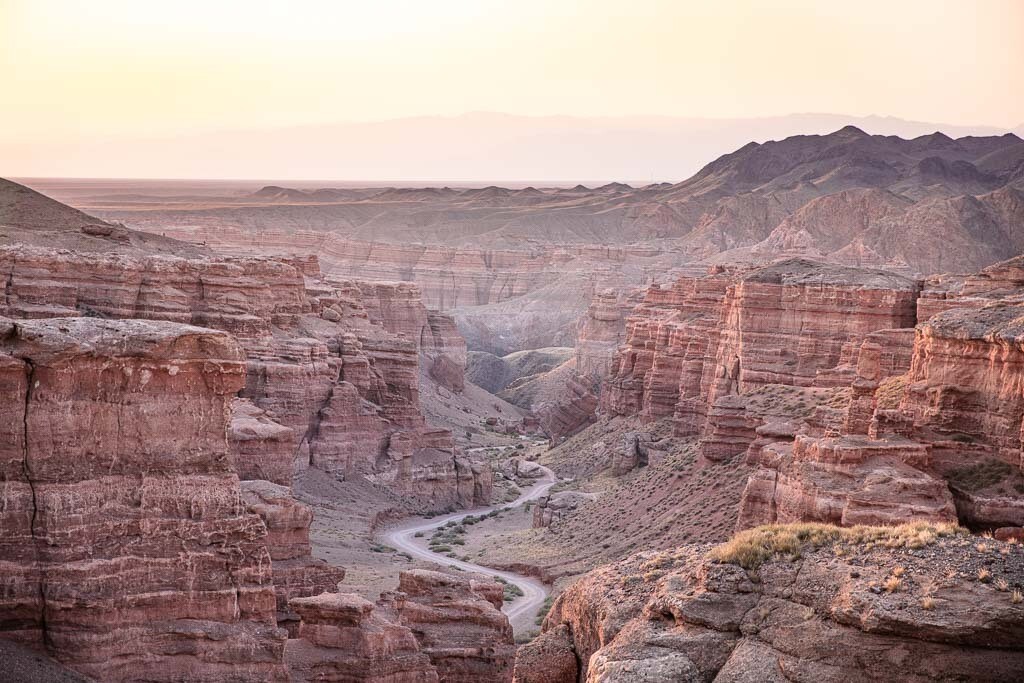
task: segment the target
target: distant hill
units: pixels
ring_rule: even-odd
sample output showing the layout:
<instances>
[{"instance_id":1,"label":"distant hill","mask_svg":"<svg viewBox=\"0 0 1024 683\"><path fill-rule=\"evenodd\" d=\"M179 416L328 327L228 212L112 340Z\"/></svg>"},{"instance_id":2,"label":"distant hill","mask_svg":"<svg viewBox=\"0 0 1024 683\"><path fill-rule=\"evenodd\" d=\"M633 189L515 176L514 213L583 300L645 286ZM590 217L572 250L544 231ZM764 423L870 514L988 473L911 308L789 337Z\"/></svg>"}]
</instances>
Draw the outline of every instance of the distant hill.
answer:
<instances>
[{"instance_id":1,"label":"distant hill","mask_svg":"<svg viewBox=\"0 0 1024 683\"><path fill-rule=\"evenodd\" d=\"M529 250L538 245L639 245L654 248L662 265L730 261L764 262L780 256L805 256L854 265L894 267L923 274L949 271L970 272L1024 252L1024 142L1015 134L952 137L936 130L910 139L891 135L873 135L849 124L824 135L798 135L764 143L750 142L714 159L685 181L635 186L621 182L555 187L542 184L522 189L498 187L331 187L271 185L239 195L176 199L127 196L120 204L109 196L98 196L92 206L108 219L122 220L155 233L177 226L200 241L232 241L231 230L269 233L259 241L278 240L286 248L288 232L330 233L355 240L483 249ZM334 259L358 258L346 247L337 247ZM387 276L405 278L408 264ZM628 258L644 258L642 248ZM90 208L88 196L80 206Z\"/></svg>"},{"instance_id":2,"label":"distant hill","mask_svg":"<svg viewBox=\"0 0 1024 683\"><path fill-rule=\"evenodd\" d=\"M187 243L153 234L136 231L97 218L59 202L20 184L0 178L0 245L19 244L97 252L154 253L195 256L205 253L204 249Z\"/></svg>"},{"instance_id":3,"label":"distant hill","mask_svg":"<svg viewBox=\"0 0 1024 683\"><path fill-rule=\"evenodd\" d=\"M1 171L9 177L176 178L225 178L278 179L331 179L391 185L439 185L470 181L480 185L516 181L534 185L583 183L592 187L612 181L645 184L656 181L680 181L698 171L709 160L736 149L750 141L765 142L802 134L825 134L851 124L872 134L913 138L939 130L950 137L1001 135L1008 129L903 120L890 117L811 113L751 118L720 119L655 116L594 117L566 116L529 116L480 112L454 116L420 116L381 121L342 123L126 140L102 140L78 145L0 144Z\"/></svg>"}]
</instances>

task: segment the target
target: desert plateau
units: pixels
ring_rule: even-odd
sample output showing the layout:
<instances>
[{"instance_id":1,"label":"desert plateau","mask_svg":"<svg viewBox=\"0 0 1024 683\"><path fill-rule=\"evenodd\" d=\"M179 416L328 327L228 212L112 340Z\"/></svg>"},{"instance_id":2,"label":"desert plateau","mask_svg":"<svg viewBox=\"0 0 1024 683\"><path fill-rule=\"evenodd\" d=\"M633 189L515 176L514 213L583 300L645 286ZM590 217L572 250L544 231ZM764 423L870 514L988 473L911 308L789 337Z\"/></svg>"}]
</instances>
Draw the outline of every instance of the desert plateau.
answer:
<instances>
[{"instance_id":1,"label":"desert plateau","mask_svg":"<svg viewBox=\"0 0 1024 683\"><path fill-rule=\"evenodd\" d=\"M532 2L235 3L0 2L0 82L9 98L0 135L0 682L25 683L699 683L1006 682L1024 681L1024 103L1013 81L1024 65L1024 5L1008 0L975 3L815 3Z\"/></svg>"}]
</instances>

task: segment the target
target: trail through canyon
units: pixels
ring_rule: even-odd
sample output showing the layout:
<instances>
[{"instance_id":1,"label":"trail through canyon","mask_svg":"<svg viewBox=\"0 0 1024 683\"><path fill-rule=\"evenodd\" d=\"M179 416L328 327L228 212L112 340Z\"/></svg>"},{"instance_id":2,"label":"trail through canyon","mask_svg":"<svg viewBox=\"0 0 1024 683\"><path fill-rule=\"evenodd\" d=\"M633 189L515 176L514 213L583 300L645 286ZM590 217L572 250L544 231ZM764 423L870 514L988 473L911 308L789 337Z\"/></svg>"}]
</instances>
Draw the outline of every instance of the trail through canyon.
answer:
<instances>
[{"instance_id":1,"label":"trail through canyon","mask_svg":"<svg viewBox=\"0 0 1024 683\"><path fill-rule=\"evenodd\" d=\"M456 567L464 571L475 572L502 579L519 587L524 594L503 607L517 635L531 629L538 611L548 594L548 588L538 579L510 572L499 570L450 557L431 551L427 545L430 533L451 521L460 521L470 516L476 516L500 509L512 509L543 497L557 480L553 472L546 467L540 466L544 473L542 477L510 504L468 510L429 519L419 517L408 520L397 526L386 529L381 538L382 542L415 557L442 565ZM423 536L416 537L417 532Z\"/></svg>"}]
</instances>

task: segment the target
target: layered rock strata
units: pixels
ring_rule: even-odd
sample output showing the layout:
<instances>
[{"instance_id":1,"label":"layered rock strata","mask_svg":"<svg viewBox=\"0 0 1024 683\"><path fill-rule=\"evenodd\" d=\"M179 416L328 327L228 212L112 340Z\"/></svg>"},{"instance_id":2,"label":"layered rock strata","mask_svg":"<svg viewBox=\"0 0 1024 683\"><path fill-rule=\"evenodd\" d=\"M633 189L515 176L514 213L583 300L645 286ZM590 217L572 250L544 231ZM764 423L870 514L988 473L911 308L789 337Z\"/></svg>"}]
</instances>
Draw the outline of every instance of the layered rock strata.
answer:
<instances>
[{"instance_id":1,"label":"layered rock strata","mask_svg":"<svg viewBox=\"0 0 1024 683\"><path fill-rule=\"evenodd\" d=\"M750 393L771 384L805 387L836 385L829 374L867 335L879 330L912 326L916 318L915 302L920 288L917 282L884 272L832 266L796 259L746 271L732 271L717 266L703 276L682 276L670 287L651 287L627 323L626 342L617 353L600 401L603 412L613 415L640 415L648 420L674 415L678 435L705 434L709 412L717 412L722 417L741 408L722 398ZM757 425L744 430L750 438L737 440L736 452L744 451Z\"/></svg>"},{"instance_id":2,"label":"layered rock strata","mask_svg":"<svg viewBox=\"0 0 1024 683\"><path fill-rule=\"evenodd\" d=\"M338 288L311 276L316 266L310 259L195 259L84 255L68 252L16 247L0 249L0 271L8 283L0 314L29 318L76 315L111 318L137 318L185 322L228 331L238 340L246 356L246 383L240 395L252 404L241 404L231 435L241 473L289 485L292 467L313 465L343 476L375 476L411 494L417 504L436 509L482 502L471 497L488 489L486 468L476 467L456 453L450 433L428 428L419 409L419 343L437 359L446 359L443 375L455 385L462 351L448 324L429 318L422 306L415 307L414 291L401 293L401 306L382 306L383 294L367 295L356 284ZM411 338L391 332L408 330L413 311L424 322L420 333Z\"/></svg>"},{"instance_id":3,"label":"layered rock strata","mask_svg":"<svg viewBox=\"0 0 1024 683\"><path fill-rule=\"evenodd\" d=\"M310 508L294 499L289 488L266 481L251 480L241 482L242 498L249 512L259 515L267 529L266 543L272 562L272 573L276 599L276 617L278 626L288 629L290 637L296 636L300 616L289 608L289 601L293 598L307 597L336 591L345 574L344 569L332 566L321 560L313 558L309 535L313 514Z\"/></svg>"},{"instance_id":4,"label":"layered rock strata","mask_svg":"<svg viewBox=\"0 0 1024 683\"><path fill-rule=\"evenodd\" d=\"M165 321L111 321L79 317L32 321L0 319L0 376L6 397L0 449L4 496L0 525L0 630L3 636L41 647L71 668L101 680L286 680L282 660L285 632L276 628L274 591L265 525L243 505L227 439L230 401L245 383L245 357L239 345L226 333Z\"/></svg>"},{"instance_id":5,"label":"layered rock strata","mask_svg":"<svg viewBox=\"0 0 1024 683\"><path fill-rule=\"evenodd\" d=\"M328 594L291 600L290 606L301 618L297 639L287 642L287 662L295 680L335 680L404 683L511 681L515 648L508 619L500 610L503 596L502 585L479 577L455 576L423 570L401 572L397 591L386 592L376 604L351 594Z\"/></svg>"},{"instance_id":6,"label":"layered rock strata","mask_svg":"<svg viewBox=\"0 0 1024 683\"><path fill-rule=\"evenodd\" d=\"M1020 276L1019 258L958 280L962 286L929 284L917 308L933 314L914 329L884 330L867 336L859 349L851 396L841 428L830 434L806 425L794 443L766 443L750 460L762 466L752 477L742 501L740 527L773 521L820 520L841 524L888 523L916 519L947 520L956 518L972 528L993 529L1024 527L1024 475L1021 444L1024 409L1021 398L1021 320L1024 310L1019 302L1024 283Z\"/></svg>"}]
</instances>

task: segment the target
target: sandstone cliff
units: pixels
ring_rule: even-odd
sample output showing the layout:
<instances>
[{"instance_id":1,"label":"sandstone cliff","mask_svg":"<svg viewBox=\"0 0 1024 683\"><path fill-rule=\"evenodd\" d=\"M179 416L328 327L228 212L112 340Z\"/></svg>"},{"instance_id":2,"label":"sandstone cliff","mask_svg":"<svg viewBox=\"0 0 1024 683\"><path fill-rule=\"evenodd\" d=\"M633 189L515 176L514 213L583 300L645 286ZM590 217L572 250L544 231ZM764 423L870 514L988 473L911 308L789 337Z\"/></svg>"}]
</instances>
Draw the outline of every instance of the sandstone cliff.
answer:
<instances>
[{"instance_id":1,"label":"sandstone cliff","mask_svg":"<svg viewBox=\"0 0 1024 683\"><path fill-rule=\"evenodd\" d=\"M2 636L41 647L72 668L101 680L286 680L282 657L285 635L275 624L273 583L265 524L243 506L226 436L231 401L245 383L245 353L228 334L167 321L109 321L78 317L35 321L0 319L0 357L5 397L1 445L5 501L0 519Z\"/></svg>"},{"instance_id":2,"label":"sandstone cliff","mask_svg":"<svg viewBox=\"0 0 1024 683\"><path fill-rule=\"evenodd\" d=\"M227 331L237 338L246 355L246 381L240 395L251 403L240 407L231 435L242 474L288 485L293 467L314 466L345 476L370 476L409 494L420 506L437 509L474 503L474 492L487 489L485 470L476 475L469 462L456 452L449 433L428 428L419 409L419 352L443 381L458 385L464 350L450 326L415 303L415 289L405 293L405 306L383 307L372 285L366 294L355 283L333 286L316 277L315 261L282 259L186 259L158 256L98 256L23 247L0 248L0 270L8 283L0 314L29 318L76 315L110 318L139 318L185 322ZM416 323L422 323L415 336L408 337Z\"/></svg>"}]
</instances>

